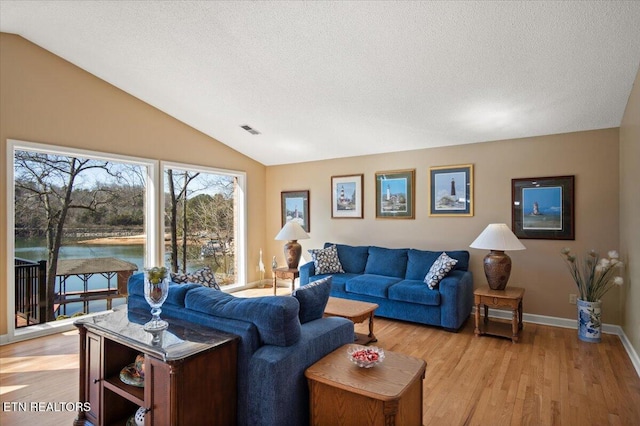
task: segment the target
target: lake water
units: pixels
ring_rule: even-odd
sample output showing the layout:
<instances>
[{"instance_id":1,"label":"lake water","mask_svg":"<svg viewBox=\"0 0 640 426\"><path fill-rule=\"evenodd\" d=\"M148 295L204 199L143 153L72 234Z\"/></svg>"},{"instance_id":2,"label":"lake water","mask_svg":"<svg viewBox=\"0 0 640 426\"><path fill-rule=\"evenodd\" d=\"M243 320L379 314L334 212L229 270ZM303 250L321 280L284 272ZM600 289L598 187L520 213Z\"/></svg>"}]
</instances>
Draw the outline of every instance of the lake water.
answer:
<instances>
[{"instance_id":1,"label":"lake water","mask_svg":"<svg viewBox=\"0 0 640 426\"><path fill-rule=\"evenodd\" d=\"M72 241L65 242L60 251L60 259L113 257L133 263L138 266L138 271L142 271L144 267L144 245L106 245L80 244ZM46 240L33 238L31 239L15 239L15 257L34 261L47 260ZM88 281L89 289L107 288L107 279L98 274L91 277ZM83 283L80 277L73 277L67 278L66 291L77 291L83 289ZM89 312L97 312L106 310L106 301L91 301L89 305ZM83 303L71 303L66 306L66 315L70 315L83 310ZM124 297L113 301L113 307L127 303ZM112 288L118 284L115 276L111 281ZM56 282L56 291L60 290Z\"/></svg>"}]
</instances>

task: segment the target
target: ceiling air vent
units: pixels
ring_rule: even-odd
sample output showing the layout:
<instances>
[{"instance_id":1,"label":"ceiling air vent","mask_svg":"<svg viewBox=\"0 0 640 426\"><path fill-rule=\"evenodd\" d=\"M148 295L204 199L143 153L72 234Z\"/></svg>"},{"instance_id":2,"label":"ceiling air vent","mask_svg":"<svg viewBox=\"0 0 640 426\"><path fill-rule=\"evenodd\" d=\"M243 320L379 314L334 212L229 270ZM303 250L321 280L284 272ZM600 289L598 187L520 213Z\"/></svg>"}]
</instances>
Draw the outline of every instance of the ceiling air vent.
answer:
<instances>
[{"instance_id":1,"label":"ceiling air vent","mask_svg":"<svg viewBox=\"0 0 640 426\"><path fill-rule=\"evenodd\" d=\"M240 127L242 128L253 135L259 135L260 133L260 132L252 128L251 126L247 125L241 125Z\"/></svg>"}]
</instances>

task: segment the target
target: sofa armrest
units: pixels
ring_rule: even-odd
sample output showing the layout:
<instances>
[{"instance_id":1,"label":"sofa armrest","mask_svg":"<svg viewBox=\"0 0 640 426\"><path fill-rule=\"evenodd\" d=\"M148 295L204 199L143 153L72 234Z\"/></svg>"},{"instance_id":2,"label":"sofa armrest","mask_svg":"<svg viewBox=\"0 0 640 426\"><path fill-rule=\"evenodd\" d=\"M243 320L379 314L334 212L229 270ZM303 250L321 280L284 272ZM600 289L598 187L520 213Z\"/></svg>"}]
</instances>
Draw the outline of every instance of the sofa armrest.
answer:
<instances>
[{"instance_id":1,"label":"sofa armrest","mask_svg":"<svg viewBox=\"0 0 640 426\"><path fill-rule=\"evenodd\" d=\"M305 285L310 283L310 277L315 275L315 265L313 261L311 261L304 264L299 267L299 274L300 286Z\"/></svg>"},{"instance_id":2,"label":"sofa armrest","mask_svg":"<svg viewBox=\"0 0 640 426\"><path fill-rule=\"evenodd\" d=\"M249 405L248 424L254 426L297 426L309 423L309 394L307 381L304 373L306 369L322 358L336 349L348 343L353 343L354 326L351 321L337 317L327 317L308 322L302 325L302 337L295 345L287 347L264 345L254 353L249 366L249 381L247 390Z\"/></svg>"},{"instance_id":3,"label":"sofa armrest","mask_svg":"<svg viewBox=\"0 0 640 426\"><path fill-rule=\"evenodd\" d=\"M454 270L447 275L439 284L439 289L441 297L441 323L442 327L452 330L458 330L470 315L473 304L473 279L471 271L464 271Z\"/></svg>"}]
</instances>

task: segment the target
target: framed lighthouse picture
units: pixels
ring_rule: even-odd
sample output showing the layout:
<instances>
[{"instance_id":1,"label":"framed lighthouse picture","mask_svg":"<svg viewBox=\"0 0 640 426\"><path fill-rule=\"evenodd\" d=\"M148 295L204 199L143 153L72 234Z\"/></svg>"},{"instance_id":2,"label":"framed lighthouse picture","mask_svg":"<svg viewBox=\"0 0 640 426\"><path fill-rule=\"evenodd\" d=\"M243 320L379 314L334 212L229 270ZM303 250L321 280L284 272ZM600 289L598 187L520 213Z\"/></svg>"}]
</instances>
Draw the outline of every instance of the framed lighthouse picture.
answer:
<instances>
[{"instance_id":1,"label":"framed lighthouse picture","mask_svg":"<svg viewBox=\"0 0 640 426\"><path fill-rule=\"evenodd\" d=\"M376 172L376 218L415 219L415 169Z\"/></svg>"},{"instance_id":2,"label":"framed lighthouse picture","mask_svg":"<svg viewBox=\"0 0 640 426\"><path fill-rule=\"evenodd\" d=\"M364 174L354 174L356 175L331 176L332 218L350 218L363 219L363 196Z\"/></svg>"},{"instance_id":3,"label":"framed lighthouse picture","mask_svg":"<svg viewBox=\"0 0 640 426\"><path fill-rule=\"evenodd\" d=\"M431 167L430 172L430 205L429 216L474 216L473 201L473 164Z\"/></svg>"}]
</instances>

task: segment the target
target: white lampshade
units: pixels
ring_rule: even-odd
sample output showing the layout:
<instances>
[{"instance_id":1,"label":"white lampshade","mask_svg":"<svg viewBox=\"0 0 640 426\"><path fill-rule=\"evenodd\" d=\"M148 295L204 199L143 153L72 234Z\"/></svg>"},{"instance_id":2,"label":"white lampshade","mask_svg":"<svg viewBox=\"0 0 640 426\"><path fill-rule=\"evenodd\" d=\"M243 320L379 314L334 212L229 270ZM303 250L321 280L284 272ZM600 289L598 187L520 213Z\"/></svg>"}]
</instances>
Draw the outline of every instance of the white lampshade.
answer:
<instances>
[{"instance_id":1,"label":"white lampshade","mask_svg":"<svg viewBox=\"0 0 640 426\"><path fill-rule=\"evenodd\" d=\"M471 248L495 250L501 251L522 250L526 249L526 248L513 233L506 224L489 224L484 230L470 245Z\"/></svg>"},{"instance_id":2,"label":"white lampshade","mask_svg":"<svg viewBox=\"0 0 640 426\"><path fill-rule=\"evenodd\" d=\"M288 221L280 231L275 238L275 240L293 241L298 240L305 239L309 239L309 236L302 227L297 221Z\"/></svg>"}]
</instances>

